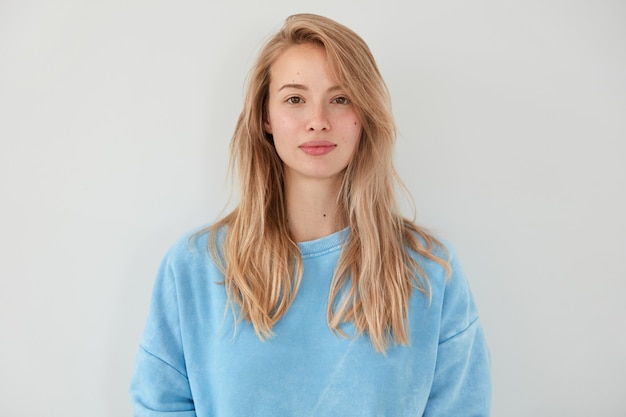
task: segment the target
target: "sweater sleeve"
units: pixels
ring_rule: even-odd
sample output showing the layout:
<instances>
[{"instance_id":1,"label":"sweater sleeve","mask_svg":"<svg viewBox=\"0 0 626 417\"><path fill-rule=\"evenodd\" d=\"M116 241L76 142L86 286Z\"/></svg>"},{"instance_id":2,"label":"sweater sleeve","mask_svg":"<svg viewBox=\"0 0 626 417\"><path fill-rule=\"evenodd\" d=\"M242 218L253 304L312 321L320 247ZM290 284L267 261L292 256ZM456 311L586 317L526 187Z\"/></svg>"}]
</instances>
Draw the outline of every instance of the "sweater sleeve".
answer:
<instances>
[{"instance_id":1,"label":"sweater sleeve","mask_svg":"<svg viewBox=\"0 0 626 417\"><path fill-rule=\"evenodd\" d=\"M445 288L442 310L440 336L434 378L424 417L446 417L450 416L481 417L490 416L491 390L490 359L484 335L469 287L460 267L453 256L451 261L452 275Z\"/></svg>"},{"instance_id":2,"label":"sweater sleeve","mask_svg":"<svg viewBox=\"0 0 626 417\"><path fill-rule=\"evenodd\" d=\"M179 320L178 298L176 286L176 273L170 262L171 254L165 258L158 272L153 291L149 315L136 359L134 373L129 388L134 417L196 417L195 408L187 376Z\"/></svg>"}]
</instances>

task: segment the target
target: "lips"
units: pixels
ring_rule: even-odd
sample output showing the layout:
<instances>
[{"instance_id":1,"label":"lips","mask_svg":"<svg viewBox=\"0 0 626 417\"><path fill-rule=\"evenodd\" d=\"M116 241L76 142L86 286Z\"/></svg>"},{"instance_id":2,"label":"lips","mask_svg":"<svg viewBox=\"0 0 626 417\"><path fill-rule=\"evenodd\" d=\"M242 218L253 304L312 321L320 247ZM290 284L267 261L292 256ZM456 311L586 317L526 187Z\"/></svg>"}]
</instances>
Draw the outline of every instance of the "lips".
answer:
<instances>
[{"instance_id":1,"label":"lips","mask_svg":"<svg viewBox=\"0 0 626 417\"><path fill-rule=\"evenodd\" d=\"M309 141L300 145L299 148L305 153L312 156L320 156L325 155L334 150L336 146L334 143L327 141Z\"/></svg>"}]
</instances>

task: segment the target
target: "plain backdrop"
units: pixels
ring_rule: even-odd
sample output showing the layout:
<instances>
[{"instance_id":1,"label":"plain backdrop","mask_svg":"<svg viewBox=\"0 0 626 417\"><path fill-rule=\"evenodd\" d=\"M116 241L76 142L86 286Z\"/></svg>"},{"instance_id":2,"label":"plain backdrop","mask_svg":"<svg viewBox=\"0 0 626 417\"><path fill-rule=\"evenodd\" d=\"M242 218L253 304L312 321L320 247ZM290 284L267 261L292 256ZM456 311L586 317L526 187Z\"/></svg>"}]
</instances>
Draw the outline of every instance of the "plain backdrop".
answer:
<instances>
[{"instance_id":1,"label":"plain backdrop","mask_svg":"<svg viewBox=\"0 0 626 417\"><path fill-rule=\"evenodd\" d=\"M626 416L626 254L626 3L618 0L347 1L323 0L312 2L276 1L34 1L0 0L0 416L130 416L127 390L157 267L167 248L184 232L215 220L230 196L226 178L228 145L241 106L245 77L261 44L294 12L312 12L326 15L351 27L369 43L390 90L399 131L396 164L415 200L417 221L454 244L466 270L485 327L493 362L493 416Z\"/></svg>"}]
</instances>

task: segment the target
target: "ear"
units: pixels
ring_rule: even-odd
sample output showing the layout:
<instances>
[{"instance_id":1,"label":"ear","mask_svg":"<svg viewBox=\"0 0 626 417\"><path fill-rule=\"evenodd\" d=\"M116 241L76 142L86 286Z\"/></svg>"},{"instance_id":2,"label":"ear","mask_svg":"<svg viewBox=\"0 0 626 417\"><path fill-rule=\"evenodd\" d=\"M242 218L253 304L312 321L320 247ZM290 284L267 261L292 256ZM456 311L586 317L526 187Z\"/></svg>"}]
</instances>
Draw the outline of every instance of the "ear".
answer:
<instances>
[{"instance_id":1,"label":"ear","mask_svg":"<svg viewBox=\"0 0 626 417\"><path fill-rule=\"evenodd\" d=\"M263 123L264 123L264 128L265 132L269 134L273 134L270 122L266 119L265 119Z\"/></svg>"}]
</instances>

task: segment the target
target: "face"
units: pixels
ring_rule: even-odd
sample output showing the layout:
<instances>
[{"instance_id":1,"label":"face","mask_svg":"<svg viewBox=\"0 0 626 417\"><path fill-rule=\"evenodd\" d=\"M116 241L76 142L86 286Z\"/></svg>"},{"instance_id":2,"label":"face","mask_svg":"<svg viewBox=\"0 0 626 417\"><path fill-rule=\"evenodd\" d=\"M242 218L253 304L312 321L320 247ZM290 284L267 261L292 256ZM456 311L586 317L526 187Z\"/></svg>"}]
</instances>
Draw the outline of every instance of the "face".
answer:
<instances>
[{"instance_id":1,"label":"face","mask_svg":"<svg viewBox=\"0 0 626 417\"><path fill-rule=\"evenodd\" d=\"M345 89L330 77L325 50L320 46L305 44L292 46L282 53L270 68L269 96L265 129L268 133L272 134L276 151L283 162L286 179L336 179L341 177L356 149L361 133L361 123Z\"/></svg>"}]
</instances>

